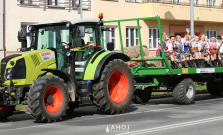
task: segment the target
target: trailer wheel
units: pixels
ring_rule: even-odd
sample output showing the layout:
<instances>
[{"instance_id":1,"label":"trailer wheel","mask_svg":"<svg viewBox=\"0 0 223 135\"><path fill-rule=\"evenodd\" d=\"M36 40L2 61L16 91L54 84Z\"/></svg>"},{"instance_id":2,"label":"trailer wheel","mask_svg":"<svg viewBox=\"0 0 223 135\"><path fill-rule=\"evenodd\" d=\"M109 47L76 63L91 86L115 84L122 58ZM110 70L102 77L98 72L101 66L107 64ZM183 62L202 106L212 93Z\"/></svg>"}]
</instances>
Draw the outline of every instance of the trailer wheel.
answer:
<instances>
[{"instance_id":1,"label":"trailer wheel","mask_svg":"<svg viewBox=\"0 0 223 135\"><path fill-rule=\"evenodd\" d=\"M217 96L221 95L223 91L222 90L221 85L222 87L222 81L218 82L212 81L214 80L209 80L209 82L208 80L206 85L207 87L207 91L212 95L217 95Z\"/></svg>"},{"instance_id":2,"label":"trailer wheel","mask_svg":"<svg viewBox=\"0 0 223 135\"><path fill-rule=\"evenodd\" d=\"M115 60L109 62L105 67L101 74L99 82L93 85L93 93L92 97L93 103L99 111L104 112L102 113L113 114L122 113L126 111L132 101L132 98L134 90L134 85L133 76L127 64L123 61L119 59L113 59Z\"/></svg>"},{"instance_id":3,"label":"trailer wheel","mask_svg":"<svg viewBox=\"0 0 223 135\"><path fill-rule=\"evenodd\" d=\"M174 89L172 93L174 102L178 104L189 104L193 103L195 96L196 91L195 90L195 85L192 79L188 78L185 79L178 84Z\"/></svg>"},{"instance_id":4,"label":"trailer wheel","mask_svg":"<svg viewBox=\"0 0 223 135\"><path fill-rule=\"evenodd\" d=\"M28 109L31 114L36 120L38 122L50 122L54 121L61 120L64 115L65 115L66 111L68 108L68 98L67 87L63 80L60 78L56 76L52 75L47 75L49 76L44 76L34 81L33 85L32 85L28 95L28 103L29 109Z\"/></svg>"},{"instance_id":5,"label":"trailer wheel","mask_svg":"<svg viewBox=\"0 0 223 135\"><path fill-rule=\"evenodd\" d=\"M5 120L10 116L12 116L13 111L15 111L15 106L13 106L1 105L0 108L0 121Z\"/></svg>"},{"instance_id":6,"label":"trailer wheel","mask_svg":"<svg viewBox=\"0 0 223 135\"><path fill-rule=\"evenodd\" d=\"M142 104L146 103L150 100L152 92L151 93L151 89L148 88L144 90L138 90L136 89L135 93L134 91L133 102L136 104Z\"/></svg>"}]
</instances>

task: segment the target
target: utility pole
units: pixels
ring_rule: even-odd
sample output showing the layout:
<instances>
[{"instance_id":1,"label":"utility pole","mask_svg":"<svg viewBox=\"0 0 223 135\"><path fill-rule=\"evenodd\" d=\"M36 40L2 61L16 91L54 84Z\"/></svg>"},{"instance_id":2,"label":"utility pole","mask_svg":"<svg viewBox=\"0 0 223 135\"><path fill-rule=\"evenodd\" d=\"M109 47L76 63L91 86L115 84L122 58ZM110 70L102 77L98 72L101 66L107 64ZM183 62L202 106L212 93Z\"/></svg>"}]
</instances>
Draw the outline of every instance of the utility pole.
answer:
<instances>
[{"instance_id":1,"label":"utility pole","mask_svg":"<svg viewBox=\"0 0 223 135\"><path fill-rule=\"evenodd\" d=\"M194 37L194 0L190 0L190 26L191 36Z\"/></svg>"}]
</instances>

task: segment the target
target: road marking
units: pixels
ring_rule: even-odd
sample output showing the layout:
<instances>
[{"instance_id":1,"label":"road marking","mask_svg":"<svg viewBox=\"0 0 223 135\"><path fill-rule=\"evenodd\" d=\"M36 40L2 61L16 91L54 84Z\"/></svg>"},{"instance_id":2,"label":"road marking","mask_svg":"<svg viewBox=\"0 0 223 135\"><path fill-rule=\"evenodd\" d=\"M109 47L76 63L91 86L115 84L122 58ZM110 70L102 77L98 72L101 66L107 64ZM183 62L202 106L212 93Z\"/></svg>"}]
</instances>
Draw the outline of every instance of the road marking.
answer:
<instances>
[{"instance_id":1,"label":"road marking","mask_svg":"<svg viewBox=\"0 0 223 135\"><path fill-rule=\"evenodd\" d=\"M119 134L116 135L128 135L132 134L137 135L142 134L155 132L160 131L172 129L177 128L188 126L196 125L198 124L202 124L206 123L211 122L222 120L223 120L223 116L220 116L216 117L210 118L198 120L187 122L180 123L168 125L166 126L157 127L146 129L136 131L123 133Z\"/></svg>"}]
</instances>

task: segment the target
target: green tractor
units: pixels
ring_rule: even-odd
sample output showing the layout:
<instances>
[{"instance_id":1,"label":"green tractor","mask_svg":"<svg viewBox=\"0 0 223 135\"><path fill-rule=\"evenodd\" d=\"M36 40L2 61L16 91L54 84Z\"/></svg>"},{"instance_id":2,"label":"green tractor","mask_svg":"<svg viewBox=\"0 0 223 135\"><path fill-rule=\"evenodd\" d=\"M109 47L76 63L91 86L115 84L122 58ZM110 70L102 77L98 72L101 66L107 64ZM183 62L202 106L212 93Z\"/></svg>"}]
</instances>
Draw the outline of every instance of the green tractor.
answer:
<instances>
[{"instance_id":1,"label":"green tractor","mask_svg":"<svg viewBox=\"0 0 223 135\"><path fill-rule=\"evenodd\" d=\"M103 22L101 17L100 20L96 19L83 19L68 21L53 22L31 25L28 27L29 33L24 34L21 30L18 34L18 38L22 45L21 52L6 57L1 60L1 66L0 111L0 119L5 119L12 114L15 108L15 105L21 104L28 105L28 110L37 122L49 122L61 120L68 110L72 110L78 107L80 102L91 99L96 109L104 113L111 114L116 114L125 112L128 109L131 102L134 91L134 86L133 75L125 61L130 61L130 58L124 54L104 50L101 41L103 28L102 30ZM31 44L26 44L27 37L31 40Z\"/></svg>"}]
</instances>

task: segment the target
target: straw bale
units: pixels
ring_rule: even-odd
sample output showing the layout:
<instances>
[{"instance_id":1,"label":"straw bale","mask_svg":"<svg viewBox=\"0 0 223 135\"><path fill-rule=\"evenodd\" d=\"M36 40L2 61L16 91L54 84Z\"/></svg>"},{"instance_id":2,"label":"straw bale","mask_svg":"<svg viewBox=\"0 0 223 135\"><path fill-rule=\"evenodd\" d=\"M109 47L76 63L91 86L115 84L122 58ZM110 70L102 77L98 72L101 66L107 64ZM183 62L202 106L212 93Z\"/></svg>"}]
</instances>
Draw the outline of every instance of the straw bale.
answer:
<instances>
[{"instance_id":1,"label":"straw bale","mask_svg":"<svg viewBox=\"0 0 223 135\"><path fill-rule=\"evenodd\" d=\"M141 56L140 50L140 46L138 45L136 46L135 46L124 48L124 53L131 58L139 58L137 57ZM148 50L146 46L143 46L143 54L144 56L148 56Z\"/></svg>"}]
</instances>

